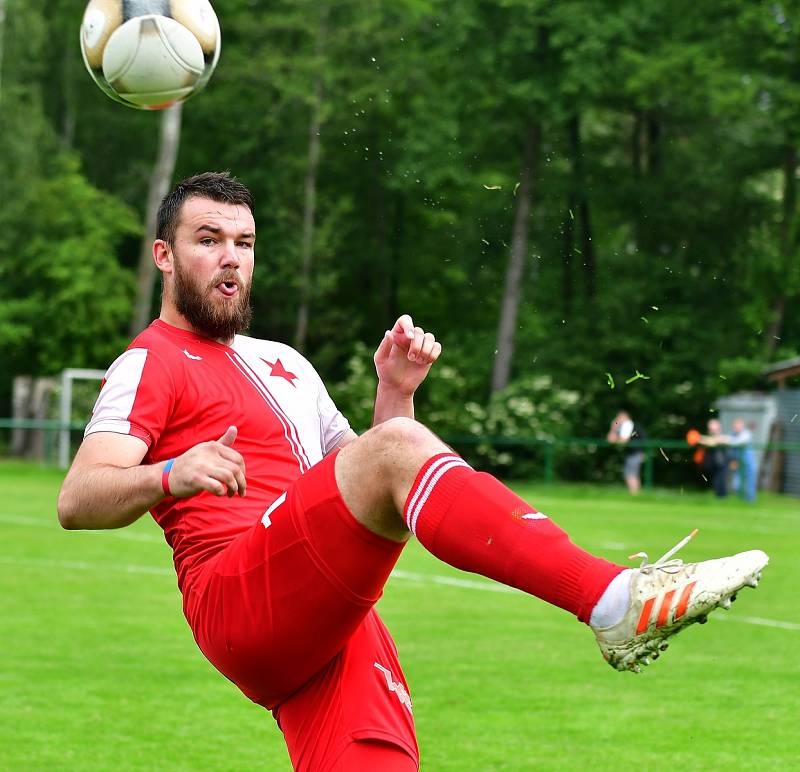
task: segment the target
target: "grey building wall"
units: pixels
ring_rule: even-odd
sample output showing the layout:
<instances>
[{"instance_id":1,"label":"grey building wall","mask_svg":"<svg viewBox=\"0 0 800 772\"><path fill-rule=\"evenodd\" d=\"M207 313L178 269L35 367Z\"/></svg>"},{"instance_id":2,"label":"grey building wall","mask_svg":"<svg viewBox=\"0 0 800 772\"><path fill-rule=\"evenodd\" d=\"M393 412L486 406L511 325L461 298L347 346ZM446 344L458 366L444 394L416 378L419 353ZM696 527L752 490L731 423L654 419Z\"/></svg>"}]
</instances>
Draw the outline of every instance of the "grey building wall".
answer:
<instances>
[{"instance_id":1,"label":"grey building wall","mask_svg":"<svg viewBox=\"0 0 800 772\"><path fill-rule=\"evenodd\" d=\"M776 392L765 393L759 392L741 392L720 398L715 402L723 433L732 434L732 425L735 419L742 418L752 433L754 445L762 445L768 442L771 427L777 419L778 409L777 405ZM764 451L758 448L755 452L758 473L760 473ZM800 416L796 421L800 421Z\"/></svg>"},{"instance_id":2,"label":"grey building wall","mask_svg":"<svg viewBox=\"0 0 800 772\"><path fill-rule=\"evenodd\" d=\"M800 389L786 389L775 392L777 399L777 415L776 419L781 425L783 430L782 442L800 443ZM784 492L800 496L800 451L787 451L784 457L783 486Z\"/></svg>"}]
</instances>

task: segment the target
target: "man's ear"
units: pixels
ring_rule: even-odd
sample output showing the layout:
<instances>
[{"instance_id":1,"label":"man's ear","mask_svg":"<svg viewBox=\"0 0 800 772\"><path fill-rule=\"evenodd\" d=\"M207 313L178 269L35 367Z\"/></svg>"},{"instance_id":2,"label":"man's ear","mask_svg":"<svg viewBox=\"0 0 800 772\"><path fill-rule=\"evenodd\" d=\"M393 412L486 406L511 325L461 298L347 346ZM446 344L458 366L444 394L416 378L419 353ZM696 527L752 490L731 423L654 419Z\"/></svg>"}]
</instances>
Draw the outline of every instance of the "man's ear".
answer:
<instances>
[{"instance_id":1,"label":"man's ear","mask_svg":"<svg viewBox=\"0 0 800 772\"><path fill-rule=\"evenodd\" d=\"M165 274L173 273L173 256L172 249L166 241L161 239L156 239L153 244L152 252L154 262L159 271Z\"/></svg>"}]
</instances>

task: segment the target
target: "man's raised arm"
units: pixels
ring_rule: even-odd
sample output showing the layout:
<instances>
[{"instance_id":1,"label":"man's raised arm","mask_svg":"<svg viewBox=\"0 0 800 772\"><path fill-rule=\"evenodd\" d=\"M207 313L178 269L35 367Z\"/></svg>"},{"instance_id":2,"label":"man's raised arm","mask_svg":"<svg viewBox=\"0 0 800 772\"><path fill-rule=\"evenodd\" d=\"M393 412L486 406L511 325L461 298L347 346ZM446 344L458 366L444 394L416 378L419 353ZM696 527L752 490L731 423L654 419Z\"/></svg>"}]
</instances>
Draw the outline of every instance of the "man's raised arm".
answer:
<instances>
[{"instance_id":1,"label":"man's raised arm","mask_svg":"<svg viewBox=\"0 0 800 772\"><path fill-rule=\"evenodd\" d=\"M410 315L401 315L391 330L387 330L373 357L378 377L373 426L394 417L414 417L413 395L441 353L442 347L432 334L415 325Z\"/></svg>"},{"instance_id":2,"label":"man's raised arm","mask_svg":"<svg viewBox=\"0 0 800 772\"><path fill-rule=\"evenodd\" d=\"M413 394L426 377L431 367L441 354L442 347L432 334L414 325L410 315L402 315L391 329L386 331L373 357L378 377L373 420L373 426L395 417L414 418ZM343 448L359 436L352 430L348 430L337 444L336 449Z\"/></svg>"}]
</instances>

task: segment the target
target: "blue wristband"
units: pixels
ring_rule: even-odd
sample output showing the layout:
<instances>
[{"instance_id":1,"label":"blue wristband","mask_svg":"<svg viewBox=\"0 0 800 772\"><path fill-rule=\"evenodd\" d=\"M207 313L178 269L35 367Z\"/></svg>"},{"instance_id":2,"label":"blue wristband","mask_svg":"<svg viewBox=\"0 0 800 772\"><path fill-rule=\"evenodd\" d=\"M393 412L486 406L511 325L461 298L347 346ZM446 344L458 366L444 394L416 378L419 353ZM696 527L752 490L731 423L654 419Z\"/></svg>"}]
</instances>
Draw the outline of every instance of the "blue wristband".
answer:
<instances>
[{"instance_id":1,"label":"blue wristband","mask_svg":"<svg viewBox=\"0 0 800 772\"><path fill-rule=\"evenodd\" d=\"M170 489L168 480L170 471L174 463L175 458L170 458L167 462L163 470L161 479L163 492L167 496L172 496Z\"/></svg>"}]
</instances>

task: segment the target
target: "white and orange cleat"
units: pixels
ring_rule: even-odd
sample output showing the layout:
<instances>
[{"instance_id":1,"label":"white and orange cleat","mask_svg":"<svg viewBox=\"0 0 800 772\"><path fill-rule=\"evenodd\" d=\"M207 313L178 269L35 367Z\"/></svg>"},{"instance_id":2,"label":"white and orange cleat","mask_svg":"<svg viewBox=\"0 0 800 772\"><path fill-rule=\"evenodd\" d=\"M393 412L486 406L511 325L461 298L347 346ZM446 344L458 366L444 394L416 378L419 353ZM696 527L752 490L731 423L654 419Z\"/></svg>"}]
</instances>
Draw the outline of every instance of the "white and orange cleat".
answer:
<instances>
[{"instance_id":1,"label":"white and orange cleat","mask_svg":"<svg viewBox=\"0 0 800 772\"><path fill-rule=\"evenodd\" d=\"M739 589L746 586L755 588L769 559L763 551L752 550L729 557L695 563L684 564L680 559L669 559L696 534L695 530L656 562L648 565L646 553L637 553L634 557L643 557L642 565L631 573L629 606L621 622L608 627L592 627L604 658L617 670L639 672L668 647L666 640L691 624L706 622L707 615L717 607L729 608Z\"/></svg>"}]
</instances>

